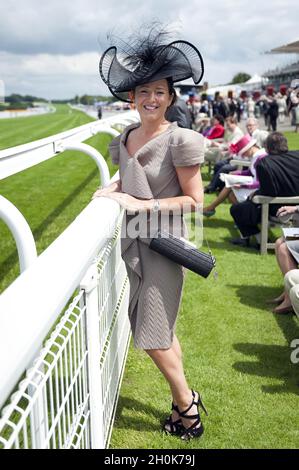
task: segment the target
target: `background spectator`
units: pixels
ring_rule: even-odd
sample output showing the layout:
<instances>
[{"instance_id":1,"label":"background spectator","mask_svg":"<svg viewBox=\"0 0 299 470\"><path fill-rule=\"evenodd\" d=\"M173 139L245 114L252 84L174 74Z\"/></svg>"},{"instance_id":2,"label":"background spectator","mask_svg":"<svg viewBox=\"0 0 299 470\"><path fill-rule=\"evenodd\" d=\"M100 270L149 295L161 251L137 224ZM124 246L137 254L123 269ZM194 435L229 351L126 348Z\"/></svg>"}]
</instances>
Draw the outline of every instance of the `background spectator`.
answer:
<instances>
[{"instance_id":1,"label":"background spectator","mask_svg":"<svg viewBox=\"0 0 299 470\"><path fill-rule=\"evenodd\" d=\"M275 241L275 251L277 262L281 271L284 276L290 271L298 268L299 258L299 240L293 240L287 241L282 237ZM272 303L280 304L272 310L273 312L279 314L285 314L293 311L291 301L288 293L285 289L284 292L277 298L272 300ZM298 206L283 206L277 211L277 216L283 216L297 214L298 216Z\"/></svg>"},{"instance_id":2,"label":"background spectator","mask_svg":"<svg viewBox=\"0 0 299 470\"><path fill-rule=\"evenodd\" d=\"M219 205L228 198L232 204L236 204L239 198L240 189L249 194L260 186L256 172L256 166L261 159L266 156L265 150L258 147L255 140L248 135L244 135L236 144L231 144L231 148L234 153L240 155L240 156L249 158L251 161L249 169L240 171L233 173L243 176L252 176L253 178L252 183L248 184L240 184L230 187L224 187L216 199L210 204L203 209L203 215L210 217L215 214L217 205Z\"/></svg>"},{"instance_id":3,"label":"background spectator","mask_svg":"<svg viewBox=\"0 0 299 470\"><path fill-rule=\"evenodd\" d=\"M206 138L210 140L222 138L224 135L225 130L224 125L224 119L221 114L217 114L213 116L212 121L212 126L206 135Z\"/></svg>"},{"instance_id":4,"label":"background spectator","mask_svg":"<svg viewBox=\"0 0 299 470\"><path fill-rule=\"evenodd\" d=\"M215 150L211 148L205 155L205 160L209 160L209 154L214 150L215 153L218 149L218 157L216 154L215 160L214 173L210 183L204 188L204 192L207 193L215 192L217 189L221 189L224 187L224 183L220 179L220 173L229 173L237 169L237 167L230 164L230 161L233 157L233 155L229 153L229 143L236 143L243 136L243 132L238 125L237 118L230 116L226 119L226 124L227 130L225 131L224 144L216 143L214 145L219 146Z\"/></svg>"},{"instance_id":5,"label":"background spectator","mask_svg":"<svg viewBox=\"0 0 299 470\"><path fill-rule=\"evenodd\" d=\"M269 134L269 132L264 130L259 129L259 125L257 119L255 118L249 118L246 123L246 127L248 134L256 140L257 144L260 148L265 147L265 143L267 138Z\"/></svg>"},{"instance_id":6,"label":"background spectator","mask_svg":"<svg viewBox=\"0 0 299 470\"><path fill-rule=\"evenodd\" d=\"M287 109L286 102L286 97L284 96L280 93L278 93L277 96L278 111L278 115L279 123L283 123L285 120L286 113Z\"/></svg>"},{"instance_id":7,"label":"background spectator","mask_svg":"<svg viewBox=\"0 0 299 470\"><path fill-rule=\"evenodd\" d=\"M276 132L269 135L266 141L265 149L269 153L268 157L261 160L256 167L257 174L260 184L260 188L255 194L270 196L281 196L290 197L299 195L299 153L294 151L289 151L286 138L280 133ZM260 243L260 230L258 225L261 221L261 205L251 201L252 195L250 199L232 206L230 212L241 234L241 238L231 241L234 245L250 246L250 237L254 235L258 243ZM269 214L275 216L279 206L272 204L269 207Z\"/></svg>"},{"instance_id":8,"label":"background spectator","mask_svg":"<svg viewBox=\"0 0 299 470\"><path fill-rule=\"evenodd\" d=\"M274 96L269 102L268 117L269 115L268 127L268 131L270 131L272 127L272 132L273 131L276 132L277 128L278 109L278 105L276 100Z\"/></svg>"},{"instance_id":9,"label":"background spectator","mask_svg":"<svg viewBox=\"0 0 299 470\"><path fill-rule=\"evenodd\" d=\"M166 112L165 117L168 121L172 122L176 121L179 127L192 129L192 119L190 111L186 103L180 96L180 92L177 87L175 90L177 97L176 102L171 106L170 106Z\"/></svg>"},{"instance_id":10,"label":"background spectator","mask_svg":"<svg viewBox=\"0 0 299 470\"><path fill-rule=\"evenodd\" d=\"M291 89L289 97L289 105L288 110L291 114L291 125L295 127L295 131L297 131L296 118L296 110L298 109L299 101L299 79L296 79L291 82Z\"/></svg>"}]
</instances>

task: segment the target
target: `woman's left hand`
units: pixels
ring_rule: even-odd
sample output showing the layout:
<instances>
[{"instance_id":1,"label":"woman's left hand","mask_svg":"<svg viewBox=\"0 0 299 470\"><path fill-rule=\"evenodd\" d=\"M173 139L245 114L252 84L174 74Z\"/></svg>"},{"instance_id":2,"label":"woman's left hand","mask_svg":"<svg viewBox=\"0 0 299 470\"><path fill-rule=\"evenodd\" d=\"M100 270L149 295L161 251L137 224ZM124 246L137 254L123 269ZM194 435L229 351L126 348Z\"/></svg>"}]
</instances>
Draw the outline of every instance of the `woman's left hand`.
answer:
<instances>
[{"instance_id":1,"label":"woman's left hand","mask_svg":"<svg viewBox=\"0 0 299 470\"><path fill-rule=\"evenodd\" d=\"M119 192L113 192L106 194L105 197L112 199L119 203L125 210L130 211L146 211L148 208L148 201L146 201L140 200L128 194Z\"/></svg>"}]
</instances>

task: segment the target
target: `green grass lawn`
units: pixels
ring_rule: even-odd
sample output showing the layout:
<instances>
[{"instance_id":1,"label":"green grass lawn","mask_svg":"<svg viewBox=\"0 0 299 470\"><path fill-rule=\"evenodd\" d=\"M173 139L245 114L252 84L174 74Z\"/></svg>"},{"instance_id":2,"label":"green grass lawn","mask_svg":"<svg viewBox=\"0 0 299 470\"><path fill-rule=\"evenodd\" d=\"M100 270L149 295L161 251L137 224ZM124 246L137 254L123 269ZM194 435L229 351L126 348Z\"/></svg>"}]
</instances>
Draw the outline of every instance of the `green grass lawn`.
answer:
<instances>
[{"instance_id":1,"label":"green grass lawn","mask_svg":"<svg viewBox=\"0 0 299 470\"><path fill-rule=\"evenodd\" d=\"M34 167L0 181L0 194L5 197L19 209L26 219L33 233L39 254L56 239L83 209L88 204L93 193L100 183L99 172L95 163L90 157L79 152L67 151ZM25 143L64 131L84 124L93 120L81 112L72 110L70 114L67 105L57 105L57 113L35 117L0 120L0 147L13 146ZM0 219L0 293L19 275L18 258L14 240L6 225ZM99 150L106 159L108 158L108 147L111 137L103 134L99 134L86 141ZM110 168L116 170L108 160ZM7 134L11 135L9 140Z\"/></svg>"},{"instance_id":2,"label":"green grass lawn","mask_svg":"<svg viewBox=\"0 0 299 470\"><path fill-rule=\"evenodd\" d=\"M186 373L190 386L200 391L210 416L202 416L206 430L202 439L184 443L177 438L164 435L160 430L160 424L169 413L171 401L167 384L145 353L130 348L118 405L111 443L111 448L289 448L299 448L299 366L290 363L291 341L299 336L299 322L294 316L274 316L264 301L280 293L283 285L273 252L262 258L256 251L231 246L228 240L237 235L229 211L229 204L223 204L217 211L216 216L205 221L206 236L217 259L218 279L202 279L192 273L188 273L177 328L177 334L182 343ZM99 182L99 178L95 163L85 155L77 152L66 152L46 162L0 182L0 193L16 205L25 216L33 232L39 254L60 234L86 205ZM0 146L4 148L50 135L87 122L89 118L78 112L68 113L68 108L61 106L55 115L44 116L0 122ZM18 262L14 242L6 227L0 221L0 293L18 274ZM109 136L96 136L88 141L102 152L106 159ZM287 133L292 148L299 148L299 137L291 133ZM30 128L24 129L28 120L39 120ZM208 177L205 167L203 177L206 185ZM207 203L214 196L207 195Z\"/></svg>"},{"instance_id":3,"label":"green grass lawn","mask_svg":"<svg viewBox=\"0 0 299 470\"><path fill-rule=\"evenodd\" d=\"M45 114L38 116L0 119L0 150L47 137L79 126L94 120L82 112L71 109L67 105L55 104L56 111L55 113Z\"/></svg>"}]
</instances>

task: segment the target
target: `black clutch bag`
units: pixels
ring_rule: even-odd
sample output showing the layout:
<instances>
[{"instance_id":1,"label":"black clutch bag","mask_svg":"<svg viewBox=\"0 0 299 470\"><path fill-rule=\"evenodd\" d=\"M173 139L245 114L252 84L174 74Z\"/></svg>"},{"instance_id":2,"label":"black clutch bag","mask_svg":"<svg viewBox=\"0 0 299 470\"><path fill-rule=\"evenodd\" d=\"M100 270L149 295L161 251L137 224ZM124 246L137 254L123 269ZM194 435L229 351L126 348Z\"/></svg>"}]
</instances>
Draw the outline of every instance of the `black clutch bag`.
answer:
<instances>
[{"instance_id":1,"label":"black clutch bag","mask_svg":"<svg viewBox=\"0 0 299 470\"><path fill-rule=\"evenodd\" d=\"M216 264L216 259L210 252L209 254L192 247L188 242L169 233L166 233L159 230L156 236L151 241L148 247L176 263L179 264L201 276L207 278Z\"/></svg>"}]
</instances>

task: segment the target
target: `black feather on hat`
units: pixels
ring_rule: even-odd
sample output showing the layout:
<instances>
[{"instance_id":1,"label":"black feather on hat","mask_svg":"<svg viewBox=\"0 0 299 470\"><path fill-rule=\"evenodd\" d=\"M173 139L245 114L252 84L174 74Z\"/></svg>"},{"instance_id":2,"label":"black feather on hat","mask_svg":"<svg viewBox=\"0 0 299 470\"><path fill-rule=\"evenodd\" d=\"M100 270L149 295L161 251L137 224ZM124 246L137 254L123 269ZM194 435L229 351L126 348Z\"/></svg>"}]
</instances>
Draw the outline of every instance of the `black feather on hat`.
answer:
<instances>
[{"instance_id":1,"label":"black feather on hat","mask_svg":"<svg viewBox=\"0 0 299 470\"><path fill-rule=\"evenodd\" d=\"M146 37L138 37L133 40L131 39L127 43L123 42L119 54L116 46L109 47L102 55L99 66L100 75L112 94L120 100L128 102L132 102L132 98L129 93L136 88L136 86L162 79L170 78L174 83L192 77L195 84L199 83L203 77L204 69L203 59L197 48L187 41L179 40L165 44L165 37L169 34L162 30L158 30L154 26Z\"/></svg>"}]
</instances>

